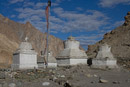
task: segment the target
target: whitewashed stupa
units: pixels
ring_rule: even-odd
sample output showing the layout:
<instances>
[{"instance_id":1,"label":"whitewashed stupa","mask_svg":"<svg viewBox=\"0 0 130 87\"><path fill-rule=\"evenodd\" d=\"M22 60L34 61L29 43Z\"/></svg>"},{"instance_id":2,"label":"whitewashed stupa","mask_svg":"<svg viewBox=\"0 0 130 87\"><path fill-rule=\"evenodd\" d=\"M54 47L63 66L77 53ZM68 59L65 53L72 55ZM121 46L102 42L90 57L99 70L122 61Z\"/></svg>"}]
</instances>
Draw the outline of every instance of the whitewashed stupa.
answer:
<instances>
[{"instance_id":1,"label":"whitewashed stupa","mask_svg":"<svg viewBox=\"0 0 130 87\"><path fill-rule=\"evenodd\" d=\"M88 58L85 52L85 51L79 49L80 43L73 38L75 37L70 36L66 42L65 40L65 49L59 53L59 54L56 58L58 66L65 66L72 65L83 64L87 64L87 58Z\"/></svg>"},{"instance_id":2,"label":"whitewashed stupa","mask_svg":"<svg viewBox=\"0 0 130 87\"><path fill-rule=\"evenodd\" d=\"M20 46L19 47L15 53L13 55L13 63L11 67L13 68L11 69L31 69L38 68L37 61L37 54L33 49L31 44L27 41L28 39L26 36L25 41L26 42L21 42Z\"/></svg>"},{"instance_id":3,"label":"whitewashed stupa","mask_svg":"<svg viewBox=\"0 0 130 87\"><path fill-rule=\"evenodd\" d=\"M114 58L112 53L111 52L111 47L105 43L104 45L103 43L103 45L99 47L99 51L95 59L92 60L92 67L95 68L117 68L117 60Z\"/></svg>"}]
</instances>

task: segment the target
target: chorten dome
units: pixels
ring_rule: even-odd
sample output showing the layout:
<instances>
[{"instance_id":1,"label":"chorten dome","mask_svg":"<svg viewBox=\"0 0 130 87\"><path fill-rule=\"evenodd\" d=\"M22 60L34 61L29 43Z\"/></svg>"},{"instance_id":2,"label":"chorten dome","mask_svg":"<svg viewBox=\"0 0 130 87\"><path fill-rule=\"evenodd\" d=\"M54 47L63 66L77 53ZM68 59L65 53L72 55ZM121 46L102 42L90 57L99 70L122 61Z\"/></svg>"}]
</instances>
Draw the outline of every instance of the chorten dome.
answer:
<instances>
[{"instance_id":1,"label":"chorten dome","mask_svg":"<svg viewBox=\"0 0 130 87\"><path fill-rule=\"evenodd\" d=\"M103 45L99 47L99 51L111 51L111 47L107 44L106 43L104 44Z\"/></svg>"},{"instance_id":2,"label":"chorten dome","mask_svg":"<svg viewBox=\"0 0 130 87\"><path fill-rule=\"evenodd\" d=\"M20 44L18 49L17 49L16 53L21 53L19 52L23 53L26 53L37 54L33 49L31 43L28 42L28 38L26 37L24 42L20 42L22 43Z\"/></svg>"},{"instance_id":3,"label":"chorten dome","mask_svg":"<svg viewBox=\"0 0 130 87\"><path fill-rule=\"evenodd\" d=\"M109 45L105 43L99 47L99 51L96 58L101 59L99 58L103 59L101 58L105 59L104 58L114 59L113 54L111 52L111 46L109 46Z\"/></svg>"},{"instance_id":4,"label":"chorten dome","mask_svg":"<svg viewBox=\"0 0 130 87\"><path fill-rule=\"evenodd\" d=\"M79 49L80 42L79 44L78 40L77 42L74 37L70 36L71 37L68 37L67 41L65 43L65 49Z\"/></svg>"},{"instance_id":5,"label":"chorten dome","mask_svg":"<svg viewBox=\"0 0 130 87\"><path fill-rule=\"evenodd\" d=\"M66 39L73 41L75 40L75 38L71 36L70 36Z\"/></svg>"},{"instance_id":6,"label":"chorten dome","mask_svg":"<svg viewBox=\"0 0 130 87\"><path fill-rule=\"evenodd\" d=\"M30 43L26 42L22 42L19 47L20 50L32 50L32 45Z\"/></svg>"}]
</instances>

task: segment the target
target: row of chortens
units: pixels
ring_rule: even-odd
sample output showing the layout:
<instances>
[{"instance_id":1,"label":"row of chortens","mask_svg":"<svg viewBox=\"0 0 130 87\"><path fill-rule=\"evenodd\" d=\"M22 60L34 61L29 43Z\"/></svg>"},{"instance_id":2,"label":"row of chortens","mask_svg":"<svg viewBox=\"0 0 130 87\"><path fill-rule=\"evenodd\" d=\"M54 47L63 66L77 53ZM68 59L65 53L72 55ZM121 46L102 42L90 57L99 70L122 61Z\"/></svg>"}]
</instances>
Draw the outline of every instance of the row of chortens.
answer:
<instances>
[{"instance_id":1,"label":"row of chortens","mask_svg":"<svg viewBox=\"0 0 130 87\"><path fill-rule=\"evenodd\" d=\"M65 49L60 52L56 57L56 58L52 56L52 52L50 52L48 53L47 66L49 68L56 68L58 66L71 66L81 64L86 64L87 66L88 61L88 57L85 51L79 49L80 43L79 41L76 41L74 37L70 36L65 42ZM37 58L37 54L34 49L33 49L31 44L28 42L28 38L26 37L24 42L21 42L20 46L19 47L13 55L13 62L11 68L14 69L31 69L44 67L46 66L45 63L43 56L43 63L38 63ZM111 52L111 47L105 43L101 47L100 45L98 53L96 57L97 58L92 59L92 67L95 68L117 68L117 60L114 58L112 53ZM42 55L45 56L46 58L46 55Z\"/></svg>"}]
</instances>

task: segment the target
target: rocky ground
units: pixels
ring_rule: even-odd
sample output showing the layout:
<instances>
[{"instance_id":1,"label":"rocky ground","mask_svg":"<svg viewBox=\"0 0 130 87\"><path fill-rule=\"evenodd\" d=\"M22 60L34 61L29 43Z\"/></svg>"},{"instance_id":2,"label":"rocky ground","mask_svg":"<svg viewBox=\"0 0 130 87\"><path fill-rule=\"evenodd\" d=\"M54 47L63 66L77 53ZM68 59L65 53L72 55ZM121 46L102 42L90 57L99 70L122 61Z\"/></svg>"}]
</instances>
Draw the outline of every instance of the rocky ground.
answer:
<instances>
[{"instance_id":1,"label":"rocky ground","mask_svg":"<svg viewBox=\"0 0 130 87\"><path fill-rule=\"evenodd\" d=\"M13 71L5 69L1 69L0 74L0 87L130 87L130 71L122 68L114 69L93 69L85 65L76 65L78 66L68 67L59 67L56 69L41 69L35 70L37 69L31 70Z\"/></svg>"}]
</instances>

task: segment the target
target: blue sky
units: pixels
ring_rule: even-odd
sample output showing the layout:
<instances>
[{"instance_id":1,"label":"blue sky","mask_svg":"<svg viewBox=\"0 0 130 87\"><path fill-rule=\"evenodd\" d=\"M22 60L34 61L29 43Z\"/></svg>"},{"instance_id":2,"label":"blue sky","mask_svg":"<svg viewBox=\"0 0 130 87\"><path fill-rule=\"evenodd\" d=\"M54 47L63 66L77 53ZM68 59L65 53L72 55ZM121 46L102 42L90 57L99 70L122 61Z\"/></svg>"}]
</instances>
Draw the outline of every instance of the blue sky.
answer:
<instances>
[{"instance_id":1,"label":"blue sky","mask_svg":"<svg viewBox=\"0 0 130 87\"><path fill-rule=\"evenodd\" d=\"M50 31L51 35L53 35L63 40L66 40L69 35L73 36L78 40L80 41L82 46L86 49L88 44L93 44L98 41L102 39L102 38L105 33L110 31L120 25L123 24L124 20L124 17L130 9L130 0L52 0L52 4L50 14ZM43 32L46 32L46 25L45 12L45 8L47 5L47 0L0 0L0 14L1 14L17 22L24 23L28 22L29 20L32 24L34 26L38 29Z\"/></svg>"}]
</instances>

